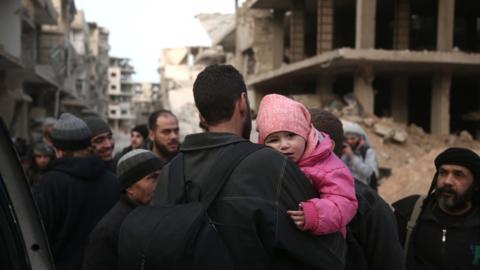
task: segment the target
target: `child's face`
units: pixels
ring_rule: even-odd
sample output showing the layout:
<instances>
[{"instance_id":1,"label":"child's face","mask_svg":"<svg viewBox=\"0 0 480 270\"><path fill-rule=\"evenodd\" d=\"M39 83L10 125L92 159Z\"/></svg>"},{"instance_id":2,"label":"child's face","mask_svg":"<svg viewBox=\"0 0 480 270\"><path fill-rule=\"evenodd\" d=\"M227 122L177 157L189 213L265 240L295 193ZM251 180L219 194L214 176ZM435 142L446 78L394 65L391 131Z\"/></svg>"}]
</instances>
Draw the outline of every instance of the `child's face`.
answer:
<instances>
[{"instance_id":1,"label":"child's face","mask_svg":"<svg viewBox=\"0 0 480 270\"><path fill-rule=\"evenodd\" d=\"M265 145L266 145L277 150L295 162L298 162L303 155L306 147L306 142L304 138L294 133L286 131L280 131L270 134L265 140Z\"/></svg>"},{"instance_id":2,"label":"child's face","mask_svg":"<svg viewBox=\"0 0 480 270\"><path fill-rule=\"evenodd\" d=\"M36 164L39 169L45 169L50 161L50 156L46 155L35 155L35 160Z\"/></svg>"}]
</instances>

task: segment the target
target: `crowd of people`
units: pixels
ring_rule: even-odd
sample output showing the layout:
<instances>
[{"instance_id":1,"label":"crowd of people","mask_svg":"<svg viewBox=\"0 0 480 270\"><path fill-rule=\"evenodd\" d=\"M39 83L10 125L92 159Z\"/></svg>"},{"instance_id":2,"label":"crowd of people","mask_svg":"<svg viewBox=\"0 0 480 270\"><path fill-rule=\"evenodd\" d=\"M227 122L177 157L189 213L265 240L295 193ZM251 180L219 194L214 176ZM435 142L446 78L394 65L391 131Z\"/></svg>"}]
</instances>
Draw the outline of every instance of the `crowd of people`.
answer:
<instances>
[{"instance_id":1,"label":"crowd of people","mask_svg":"<svg viewBox=\"0 0 480 270\"><path fill-rule=\"evenodd\" d=\"M68 113L45 123L43 138L33 146L30 164L26 171L46 232L57 269L127 269L125 265L137 265L139 269L183 269L185 262L191 263L188 269L206 269L198 265L217 265L213 269L459 269L480 269L480 156L470 149L448 148L437 156L433 165L436 169L429 192L423 196L415 195L402 199L390 206L377 193L379 173L376 153L364 130L356 123L342 123L333 113L320 109L310 109L288 97L276 94L268 94L261 100L256 121L260 148L249 141L252 125L251 112L245 83L240 73L230 65L213 65L205 68L196 78L193 88L193 96L200 115L199 121L206 132L187 135L180 145L178 120L170 110L160 110L151 114L147 123L135 126L131 131L131 145L114 154L114 142L110 126L101 118L92 116L82 119ZM195 242L217 236L229 258L222 260L214 247L178 253L170 242L152 244L164 231L131 224L148 224L149 215L142 221L130 222L137 212L163 213L173 205L193 203L203 206L207 223L213 230L192 238ZM131 231L143 231L148 239L141 239L141 248L121 239L132 239ZM186 222L178 212L178 220L178 230ZM204 263L210 256L217 257L215 264ZM251 148L250 152L241 152L242 148ZM125 257L126 250L134 255Z\"/></svg>"}]
</instances>

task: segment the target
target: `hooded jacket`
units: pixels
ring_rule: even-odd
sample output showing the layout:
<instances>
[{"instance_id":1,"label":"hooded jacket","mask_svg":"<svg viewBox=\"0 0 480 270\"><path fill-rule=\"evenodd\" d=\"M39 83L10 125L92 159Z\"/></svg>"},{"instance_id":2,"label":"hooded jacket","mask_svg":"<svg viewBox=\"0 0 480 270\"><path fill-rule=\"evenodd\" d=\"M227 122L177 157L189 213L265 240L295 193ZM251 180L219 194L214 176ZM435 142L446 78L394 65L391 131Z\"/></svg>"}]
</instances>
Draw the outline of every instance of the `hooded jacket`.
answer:
<instances>
[{"instance_id":1,"label":"hooded jacket","mask_svg":"<svg viewBox=\"0 0 480 270\"><path fill-rule=\"evenodd\" d=\"M263 148L251 154L240 162L234 170L217 197L208 210L209 215L232 256L236 269L337 269L343 269L345 245L340 233L316 236L298 230L287 214L287 210L296 208L300 202L317 196L309 182L295 164L286 157L268 148ZM208 177L210 169L218 163L217 157L232 145L245 140L235 135L226 133L202 133L187 136L180 149L184 156L184 166L185 178L200 190L200 194L207 193L211 190L214 179ZM153 204L158 205L168 202L168 177L170 166L166 165L162 171L154 198Z\"/></svg>"},{"instance_id":2,"label":"hooded jacket","mask_svg":"<svg viewBox=\"0 0 480 270\"><path fill-rule=\"evenodd\" d=\"M355 193L354 180L349 170L345 165L332 151L332 141L327 134L321 133L322 137L322 141L316 140L318 143L315 149L309 154L303 157L298 163L299 166L304 173L311 181L316 191L320 194L320 198L314 198L302 203L302 207L305 215L305 229L317 235L335 232L341 230L345 237L346 231L345 227L352 219L355 216L358 205Z\"/></svg>"},{"instance_id":3,"label":"hooded jacket","mask_svg":"<svg viewBox=\"0 0 480 270\"><path fill-rule=\"evenodd\" d=\"M369 140L367 135L364 129L356 123L348 122L344 124L344 135L349 133L358 135L363 140L363 144L358 146L354 151L354 155L351 159L345 155L340 158L346 163L352 174L354 178L358 180L367 185L370 185L370 177L374 174L378 179L379 175L378 162L376 152Z\"/></svg>"},{"instance_id":4,"label":"hooded jacket","mask_svg":"<svg viewBox=\"0 0 480 270\"><path fill-rule=\"evenodd\" d=\"M91 156L87 157L70 157L58 159L52 163L51 170L43 176L35 193L36 200L39 208L57 269L81 269L83 258L88 236L98 222L112 207L118 201L120 193L120 185L115 176L107 170L103 162L98 157Z\"/></svg>"},{"instance_id":5,"label":"hooded jacket","mask_svg":"<svg viewBox=\"0 0 480 270\"><path fill-rule=\"evenodd\" d=\"M309 178L320 197L301 203L305 217L305 224L304 229L318 235L336 232L341 230L344 237L346 236L346 226L355 215L357 207L353 178L350 172L343 162L332 152L332 142L329 136L316 130L311 121L311 115L303 104L281 95L275 94L269 94L264 97L260 104L257 117L257 129L259 133L259 143L263 144L269 135L281 131L291 132L303 138L306 142L304 151L297 163L305 175Z\"/></svg>"}]
</instances>

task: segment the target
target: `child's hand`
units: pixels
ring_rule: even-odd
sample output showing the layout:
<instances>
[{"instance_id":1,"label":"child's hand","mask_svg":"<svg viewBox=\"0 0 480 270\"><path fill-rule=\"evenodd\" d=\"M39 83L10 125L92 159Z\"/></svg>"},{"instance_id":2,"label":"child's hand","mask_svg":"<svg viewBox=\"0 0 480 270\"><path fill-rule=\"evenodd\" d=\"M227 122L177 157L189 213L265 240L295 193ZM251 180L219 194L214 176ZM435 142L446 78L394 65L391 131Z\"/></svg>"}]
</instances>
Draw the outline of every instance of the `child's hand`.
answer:
<instances>
[{"instance_id":1,"label":"child's hand","mask_svg":"<svg viewBox=\"0 0 480 270\"><path fill-rule=\"evenodd\" d=\"M301 230L305 229L304 228L305 222L304 211L302 210L290 210L286 212L290 215L290 216L294 222L297 227Z\"/></svg>"}]
</instances>

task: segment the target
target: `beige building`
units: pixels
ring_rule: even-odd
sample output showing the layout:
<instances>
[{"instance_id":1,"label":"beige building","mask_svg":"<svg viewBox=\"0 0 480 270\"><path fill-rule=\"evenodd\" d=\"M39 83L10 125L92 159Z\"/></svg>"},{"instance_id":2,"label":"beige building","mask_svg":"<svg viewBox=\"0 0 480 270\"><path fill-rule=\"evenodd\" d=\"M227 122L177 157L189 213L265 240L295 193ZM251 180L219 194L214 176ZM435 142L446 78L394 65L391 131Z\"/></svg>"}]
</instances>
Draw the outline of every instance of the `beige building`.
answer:
<instances>
[{"instance_id":1,"label":"beige building","mask_svg":"<svg viewBox=\"0 0 480 270\"><path fill-rule=\"evenodd\" d=\"M159 99L160 84L156 83L146 82L140 83L135 83L133 87L134 87L134 91L133 102L135 118L135 124L144 124L148 122L148 118L151 113L156 110L156 105L160 104Z\"/></svg>"},{"instance_id":2,"label":"beige building","mask_svg":"<svg viewBox=\"0 0 480 270\"><path fill-rule=\"evenodd\" d=\"M186 47L163 49L161 53L159 73L160 73L160 92L159 99L161 104L158 108L170 109L176 115L179 120L181 138L190 133L200 132L198 110L195 108L192 89L194 81L200 71L206 66L210 64L225 62L225 56L222 47L214 46L216 47Z\"/></svg>"},{"instance_id":3,"label":"beige building","mask_svg":"<svg viewBox=\"0 0 480 270\"><path fill-rule=\"evenodd\" d=\"M335 99L341 99L346 93L353 93L360 102L367 114L390 117L401 123L413 123L434 134L444 134L465 130L480 137L480 80L480 2L461 0L428 0L422 1L400 0L300 0L296 1L284 0L247 0L237 11L236 41L233 49L228 35L217 43L225 42L230 51L235 53L235 63L246 77L248 84L255 92L257 106L261 97L268 93L275 92L296 96L311 106L327 106Z\"/></svg>"},{"instance_id":4,"label":"beige building","mask_svg":"<svg viewBox=\"0 0 480 270\"><path fill-rule=\"evenodd\" d=\"M108 76L109 80L108 89L109 102L108 109L108 121L109 123L115 131L123 131L124 133L128 133L132 126L135 118L135 115L132 108L133 104L134 88L135 84L132 79L132 76L135 72L134 67L129 63L129 59L126 58L110 57L110 64L108 70Z\"/></svg>"}]
</instances>

